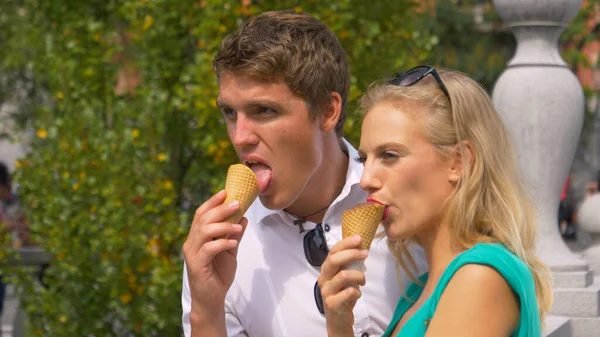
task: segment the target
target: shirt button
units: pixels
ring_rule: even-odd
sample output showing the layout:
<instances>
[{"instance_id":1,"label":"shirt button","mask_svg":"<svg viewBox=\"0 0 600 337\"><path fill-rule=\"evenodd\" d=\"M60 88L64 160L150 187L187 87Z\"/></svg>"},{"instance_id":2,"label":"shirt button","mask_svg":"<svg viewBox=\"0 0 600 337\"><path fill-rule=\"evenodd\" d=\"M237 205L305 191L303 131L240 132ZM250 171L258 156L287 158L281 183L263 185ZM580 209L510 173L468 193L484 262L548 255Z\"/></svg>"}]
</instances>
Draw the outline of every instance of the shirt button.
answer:
<instances>
[{"instance_id":1,"label":"shirt button","mask_svg":"<svg viewBox=\"0 0 600 337\"><path fill-rule=\"evenodd\" d=\"M369 337L369 333L365 332L361 334L361 337Z\"/></svg>"},{"instance_id":2,"label":"shirt button","mask_svg":"<svg viewBox=\"0 0 600 337\"><path fill-rule=\"evenodd\" d=\"M324 230L325 232L329 232L330 230L330 226L327 224L324 225Z\"/></svg>"}]
</instances>

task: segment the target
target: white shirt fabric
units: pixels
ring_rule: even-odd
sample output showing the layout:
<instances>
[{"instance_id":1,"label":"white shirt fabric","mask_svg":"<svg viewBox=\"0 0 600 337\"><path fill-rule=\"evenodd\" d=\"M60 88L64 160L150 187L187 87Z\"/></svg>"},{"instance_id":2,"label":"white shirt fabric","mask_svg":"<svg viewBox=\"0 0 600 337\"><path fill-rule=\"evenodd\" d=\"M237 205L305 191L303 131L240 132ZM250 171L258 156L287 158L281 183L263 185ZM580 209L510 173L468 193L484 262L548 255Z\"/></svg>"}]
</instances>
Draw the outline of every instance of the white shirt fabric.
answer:
<instances>
[{"instance_id":1,"label":"white shirt fabric","mask_svg":"<svg viewBox=\"0 0 600 337\"><path fill-rule=\"evenodd\" d=\"M305 257L302 237L317 225L308 221L304 224L305 232L299 235L299 228L292 223L296 219L284 211L266 209L257 198L245 215L248 219L248 227L238 249L238 264L235 279L227 295L225 306L228 337L284 337L327 336L325 318L317 309L313 293L313 289L321 268L310 265ZM374 240L365 263L366 269L366 285L361 288L362 296L355 305L354 312L355 318L354 335L358 337L381 336L391 320L398 300L403 291L398 281L405 287L412 282L400 267L397 275L396 261L387 248L385 236ZM355 161L358 152L345 140L349 154L349 163L345 186L325 214L322 225L329 228L325 235L329 249L342 239L341 218L342 212L366 200L368 194L359 187L363 166ZM185 336L191 337L190 315L191 299L186 268L184 268L182 298L182 319ZM426 270L426 263L422 250L416 250L413 255L421 273ZM379 232L383 230L380 225Z\"/></svg>"}]
</instances>

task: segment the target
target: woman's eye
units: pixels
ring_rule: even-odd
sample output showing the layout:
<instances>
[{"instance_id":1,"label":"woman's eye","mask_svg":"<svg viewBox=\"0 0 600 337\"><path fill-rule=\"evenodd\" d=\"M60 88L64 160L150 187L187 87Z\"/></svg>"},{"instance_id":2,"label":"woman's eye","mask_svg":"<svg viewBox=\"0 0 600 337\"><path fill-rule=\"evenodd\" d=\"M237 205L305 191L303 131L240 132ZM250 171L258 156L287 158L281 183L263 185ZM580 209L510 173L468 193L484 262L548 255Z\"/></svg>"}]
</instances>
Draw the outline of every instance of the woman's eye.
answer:
<instances>
[{"instance_id":1,"label":"woman's eye","mask_svg":"<svg viewBox=\"0 0 600 337\"><path fill-rule=\"evenodd\" d=\"M383 152L380 156L381 158L385 160L389 160L398 158L398 155L394 153L390 152Z\"/></svg>"},{"instance_id":2,"label":"woman's eye","mask_svg":"<svg viewBox=\"0 0 600 337\"><path fill-rule=\"evenodd\" d=\"M356 157L355 156L354 160L359 163L362 164L364 164L366 160L366 156L360 155Z\"/></svg>"}]
</instances>

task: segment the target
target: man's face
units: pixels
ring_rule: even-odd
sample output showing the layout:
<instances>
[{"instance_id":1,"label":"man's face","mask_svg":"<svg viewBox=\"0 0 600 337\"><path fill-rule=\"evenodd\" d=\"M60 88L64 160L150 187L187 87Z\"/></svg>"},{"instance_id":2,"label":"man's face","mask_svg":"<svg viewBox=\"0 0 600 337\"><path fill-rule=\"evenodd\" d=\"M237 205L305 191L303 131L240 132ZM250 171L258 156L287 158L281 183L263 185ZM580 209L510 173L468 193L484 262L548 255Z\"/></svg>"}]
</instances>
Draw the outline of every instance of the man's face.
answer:
<instances>
[{"instance_id":1,"label":"man's face","mask_svg":"<svg viewBox=\"0 0 600 337\"><path fill-rule=\"evenodd\" d=\"M292 93L284 81L270 82L258 81L246 76L237 75L225 71L220 77L218 104L225 118L229 137L242 163L248 165L254 172L261 188L260 198L264 206L270 209L285 209L294 203L302 193L323 159L323 132L319 126L318 120L312 121L305 101Z\"/></svg>"}]
</instances>

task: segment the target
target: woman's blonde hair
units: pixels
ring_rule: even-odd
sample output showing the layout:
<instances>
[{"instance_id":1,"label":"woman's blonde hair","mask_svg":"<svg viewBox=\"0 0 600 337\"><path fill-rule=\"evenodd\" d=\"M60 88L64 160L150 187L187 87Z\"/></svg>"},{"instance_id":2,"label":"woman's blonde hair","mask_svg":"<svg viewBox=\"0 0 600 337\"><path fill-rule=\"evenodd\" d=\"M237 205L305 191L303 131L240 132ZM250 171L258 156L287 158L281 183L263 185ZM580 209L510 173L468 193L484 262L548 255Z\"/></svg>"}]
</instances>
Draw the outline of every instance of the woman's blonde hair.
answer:
<instances>
[{"instance_id":1,"label":"woman's blonde hair","mask_svg":"<svg viewBox=\"0 0 600 337\"><path fill-rule=\"evenodd\" d=\"M449 92L449 101L433 76L427 76L413 86L398 86L386 83L375 83L360 99L361 110L365 113L379 103L401 104L407 101L424 105L429 113L419 117L424 136L437 147L440 158L448 157L458 148L466 171L448 201L447 223L453 244L466 250L478 243L499 242L521 259L530 268L534 279L540 316L543 320L552 303L551 273L548 267L535 255L536 211L528 193L524 188L518 167L515 153L504 125L486 91L475 81L461 72L438 69L438 73ZM417 240L413 238L395 241L388 239L388 244L401 266L414 279L408 264L416 271L415 262L410 255L407 246ZM465 152L465 141L471 149L472 157L471 162Z\"/></svg>"}]
</instances>

